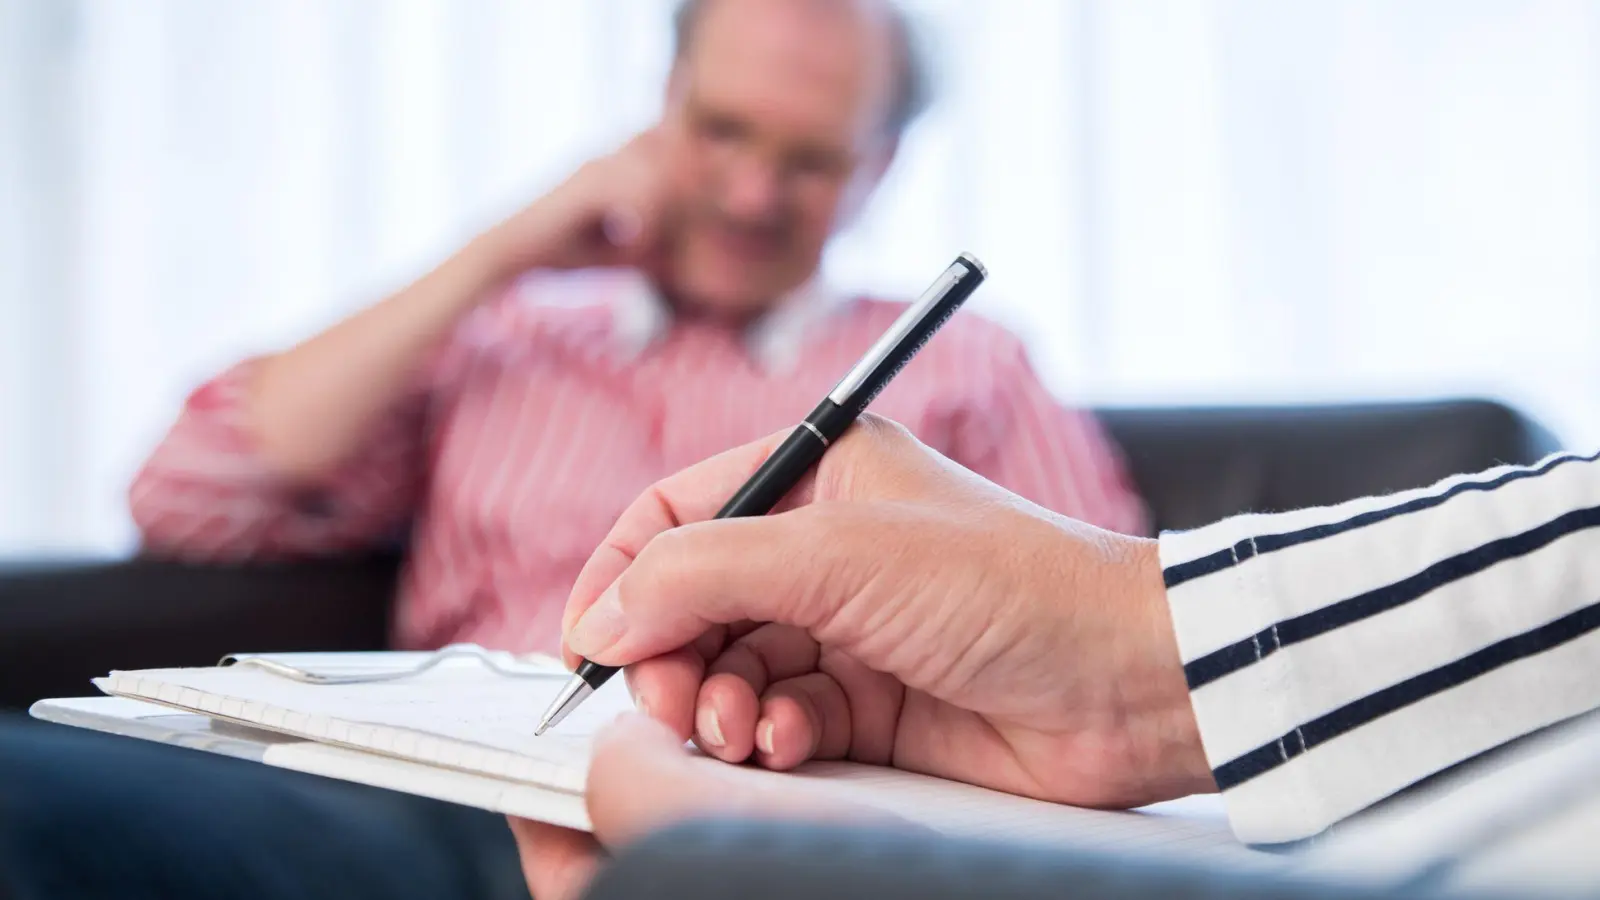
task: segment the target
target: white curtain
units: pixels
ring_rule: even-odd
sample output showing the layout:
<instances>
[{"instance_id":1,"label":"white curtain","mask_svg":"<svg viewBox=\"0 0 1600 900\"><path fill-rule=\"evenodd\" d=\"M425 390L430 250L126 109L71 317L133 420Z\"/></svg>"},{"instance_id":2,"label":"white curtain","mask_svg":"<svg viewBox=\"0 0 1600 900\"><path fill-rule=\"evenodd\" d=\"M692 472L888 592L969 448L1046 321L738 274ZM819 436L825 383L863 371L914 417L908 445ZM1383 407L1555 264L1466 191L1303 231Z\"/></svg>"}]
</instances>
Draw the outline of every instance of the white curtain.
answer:
<instances>
[{"instance_id":1,"label":"white curtain","mask_svg":"<svg viewBox=\"0 0 1600 900\"><path fill-rule=\"evenodd\" d=\"M1596 266L1600 234L1600 5L1582 0L925 0L910 3L942 61L941 103L918 127L875 205L828 260L839 280L887 293L914 292L959 249L977 251L993 272L978 308L1026 333L1045 377L1065 397L1084 402L1290 401L1474 393L1506 398L1541 417L1573 445L1600 443L1600 310ZM650 120L667 64L670 0L0 0L0 552L127 548L123 485L196 381L240 355L281 345L409 280L464 237Z\"/></svg>"}]
</instances>

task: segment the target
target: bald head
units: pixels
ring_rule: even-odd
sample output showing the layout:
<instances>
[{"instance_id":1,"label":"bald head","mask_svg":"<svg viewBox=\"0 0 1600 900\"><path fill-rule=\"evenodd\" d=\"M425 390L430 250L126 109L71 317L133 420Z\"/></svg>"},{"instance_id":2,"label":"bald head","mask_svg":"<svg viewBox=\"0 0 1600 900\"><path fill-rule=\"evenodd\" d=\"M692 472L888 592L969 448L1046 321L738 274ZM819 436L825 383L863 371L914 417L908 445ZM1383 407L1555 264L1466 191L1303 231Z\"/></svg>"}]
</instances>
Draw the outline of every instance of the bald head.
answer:
<instances>
[{"instance_id":1,"label":"bald head","mask_svg":"<svg viewBox=\"0 0 1600 900\"><path fill-rule=\"evenodd\" d=\"M747 21L731 26L750 29L749 19L777 30L792 28L830 30L856 49L875 70L873 86L880 115L877 124L884 135L897 140L930 103L931 82L923 56L902 10L890 0L741 0L737 5L721 0L681 0L674 15L674 58L681 63L688 56L706 23L730 6L738 8L734 14ZM732 23L713 21L711 28Z\"/></svg>"}]
</instances>

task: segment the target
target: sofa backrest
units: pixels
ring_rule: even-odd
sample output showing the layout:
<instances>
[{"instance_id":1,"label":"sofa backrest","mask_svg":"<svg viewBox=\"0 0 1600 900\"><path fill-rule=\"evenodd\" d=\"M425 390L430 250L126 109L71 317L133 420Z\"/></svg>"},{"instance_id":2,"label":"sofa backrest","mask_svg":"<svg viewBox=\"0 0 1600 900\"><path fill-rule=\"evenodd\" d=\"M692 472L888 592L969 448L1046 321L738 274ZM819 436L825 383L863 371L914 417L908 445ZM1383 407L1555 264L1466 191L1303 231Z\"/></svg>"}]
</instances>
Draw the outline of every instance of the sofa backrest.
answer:
<instances>
[{"instance_id":1,"label":"sofa backrest","mask_svg":"<svg viewBox=\"0 0 1600 900\"><path fill-rule=\"evenodd\" d=\"M89 678L120 668L214 664L222 654L239 651L376 649L386 638L400 552L396 549L366 557L266 565L193 565L157 560L0 562L0 709L21 707L41 697L92 694ZM1424 485L1445 476L1504 463L1528 463L1557 448L1550 434L1505 405L1464 401L1327 407L1119 409L1103 411L1105 422L1128 456L1132 474L1163 529L1199 526L1237 512L1281 510Z\"/></svg>"},{"instance_id":2,"label":"sofa backrest","mask_svg":"<svg viewBox=\"0 0 1600 900\"><path fill-rule=\"evenodd\" d=\"M1502 464L1527 464L1561 448L1552 433L1505 404L1482 400L1437 401L1315 406L1124 408L1100 410L1103 423L1127 455L1131 475L1150 505L1158 528L1189 529L1241 512L1282 511L1423 486L1453 474L1478 471Z\"/></svg>"}]
</instances>

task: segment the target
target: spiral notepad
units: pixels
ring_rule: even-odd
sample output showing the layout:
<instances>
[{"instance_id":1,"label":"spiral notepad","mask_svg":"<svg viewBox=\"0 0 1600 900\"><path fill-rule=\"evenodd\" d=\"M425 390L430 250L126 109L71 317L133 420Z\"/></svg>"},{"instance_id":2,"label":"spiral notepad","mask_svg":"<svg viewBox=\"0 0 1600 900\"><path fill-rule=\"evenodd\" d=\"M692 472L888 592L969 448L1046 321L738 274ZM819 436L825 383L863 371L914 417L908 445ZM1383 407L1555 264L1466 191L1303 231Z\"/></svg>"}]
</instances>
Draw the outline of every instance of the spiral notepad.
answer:
<instances>
[{"instance_id":1,"label":"spiral notepad","mask_svg":"<svg viewBox=\"0 0 1600 900\"><path fill-rule=\"evenodd\" d=\"M299 683L262 670L237 666L116 672L95 683L109 694L153 702L307 739L415 762L574 793L582 793L592 730L632 706L621 684L593 698L560 734L533 737L538 712L565 680L565 672L543 679L508 679L471 667L441 667L405 680L333 685Z\"/></svg>"}]
</instances>

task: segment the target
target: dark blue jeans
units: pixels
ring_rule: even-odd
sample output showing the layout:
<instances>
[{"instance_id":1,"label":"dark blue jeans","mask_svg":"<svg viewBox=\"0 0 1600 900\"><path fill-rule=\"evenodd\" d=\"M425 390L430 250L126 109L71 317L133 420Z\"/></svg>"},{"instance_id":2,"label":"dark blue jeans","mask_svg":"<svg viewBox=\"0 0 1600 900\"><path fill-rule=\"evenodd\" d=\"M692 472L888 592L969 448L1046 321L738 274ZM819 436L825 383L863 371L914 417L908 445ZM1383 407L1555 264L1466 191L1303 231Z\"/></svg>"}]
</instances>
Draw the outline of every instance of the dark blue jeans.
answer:
<instances>
[{"instance_id":1,"label":"dark blue jeans","mask_svg":"<svg viewBox=\"0 0 1600 900\"><path fill-rule=\"evenodd\" d=\"M276 769L246 761L42 723L0 715L0 898L8 887L16 900L181 898L393 900L412 898L527 898L510 832L501 817L472 809Z\"/></svg>"}]
</instances>

